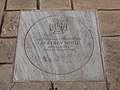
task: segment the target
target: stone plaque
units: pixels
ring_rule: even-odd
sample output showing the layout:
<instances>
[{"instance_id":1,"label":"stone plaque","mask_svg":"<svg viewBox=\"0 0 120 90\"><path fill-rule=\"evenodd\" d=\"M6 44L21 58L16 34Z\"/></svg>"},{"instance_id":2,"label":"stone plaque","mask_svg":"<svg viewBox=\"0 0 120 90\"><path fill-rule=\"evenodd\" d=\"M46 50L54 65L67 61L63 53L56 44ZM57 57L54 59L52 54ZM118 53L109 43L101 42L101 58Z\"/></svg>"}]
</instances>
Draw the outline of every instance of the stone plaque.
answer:
<instances>
[{"instance_id":1,"label":"stone plaque","mask_svg":"<svg viewBox=\"0 0 120 90\"><path fill-rule=\"evenodd\" d=\"M55 80L64 81L96 81L96 80L100 81L104 80L104 76L102 64L102 57L101 57L99 37L97 26L96 13L95 11L22 11L21 13L19 30L18 37L16 56L14 75L14 80L17 81L31 80L38 81L57 81Z\"/></svg>"}]
</instances>

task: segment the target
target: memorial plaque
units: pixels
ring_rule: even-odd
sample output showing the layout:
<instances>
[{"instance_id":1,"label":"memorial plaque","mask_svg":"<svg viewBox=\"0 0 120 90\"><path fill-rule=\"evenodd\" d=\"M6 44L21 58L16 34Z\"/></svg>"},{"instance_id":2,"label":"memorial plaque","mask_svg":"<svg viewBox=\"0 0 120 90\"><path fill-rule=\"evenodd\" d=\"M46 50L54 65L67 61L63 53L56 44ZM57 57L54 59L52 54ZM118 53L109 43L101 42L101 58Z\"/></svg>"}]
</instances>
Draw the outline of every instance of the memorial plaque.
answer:
<instances>
[{"instance_id":1,"label":"memorial plaque","mask_svg":"<svg viewBox=\"0 0 120 90\"><path fill-rule=\"evenodd\" d=\"M99 80L97 81L102 81L104 80L104 76L102 63L102 59L100 49L100 42L97 26L96 12L94 11L89 11L85 10L87 11L23 11L21 12L20 21L20 25L19 29L17 46L16 55L15 67L14 74L14 80L17 81L24 81L28 80L41 81L58 81L56 80L63 81L94 81Z\"/></svg>"}]
</instances>

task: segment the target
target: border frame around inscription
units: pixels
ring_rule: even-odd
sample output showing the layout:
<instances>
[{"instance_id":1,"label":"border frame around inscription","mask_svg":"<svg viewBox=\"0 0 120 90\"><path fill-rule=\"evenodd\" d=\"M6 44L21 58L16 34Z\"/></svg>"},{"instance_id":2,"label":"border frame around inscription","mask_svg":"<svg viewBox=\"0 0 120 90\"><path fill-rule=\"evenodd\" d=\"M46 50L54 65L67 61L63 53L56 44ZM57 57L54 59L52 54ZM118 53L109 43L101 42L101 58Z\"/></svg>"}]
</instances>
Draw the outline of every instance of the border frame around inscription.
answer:
<instances>
[{"instance_id":1,"label":"border frame around inscription","mask_svg":"<svg viewBox=\"0 0 120 90\"><path fill-rule=\"evenodd\" d=\"M31 64L38 69L46 73L56 75L63 75L72 73L77 71L84 67L89 61L94 51L94 41L93 36L91 32L86 25L81 22L73 17L70 17L68 18L72 18L78 21L80 25L80 22L87 30L90 34L90 35L92 38L93 46L92 51L88 59L82 66L75 70L67 73L63 73L59 74L55 73L51 73L41 69L32 62L28 56L25 48L25 41L28 34L32 27L34 27L34 25L40 22L40 21L45 19L49 17L60 16L58 15L53 15L49 16L42 18L36 22L28 29L24 39L24 50L27 57Z\"/></svg>"}]
</instances>

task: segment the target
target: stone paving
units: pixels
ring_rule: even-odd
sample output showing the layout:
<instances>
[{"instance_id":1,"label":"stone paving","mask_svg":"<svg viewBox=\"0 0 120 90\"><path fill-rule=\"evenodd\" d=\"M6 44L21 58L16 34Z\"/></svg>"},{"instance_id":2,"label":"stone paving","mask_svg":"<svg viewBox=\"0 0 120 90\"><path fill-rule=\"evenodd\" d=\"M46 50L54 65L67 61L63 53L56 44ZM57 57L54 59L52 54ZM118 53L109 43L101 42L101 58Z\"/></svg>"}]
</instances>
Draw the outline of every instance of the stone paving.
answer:
<instances>
[{"instance_id":1,"label":"stone paving","mask_svg":"<svg viewBox=\"0 0 120 90\"><path fill-rule=\"evenodd\" d=\"M0 90L120 90L120 0L0 0ZM106 82L55 82L13 82L13 73L15 57L16 45L18 29L19 29L19 15L21 10L60 10L59 9L67 10L71 10L92 9L96 9L98 13L98 21L101 38L102 44L101 44L104 57L104 62L103 62L106 75Z\"/></svg>"}]
</instances>

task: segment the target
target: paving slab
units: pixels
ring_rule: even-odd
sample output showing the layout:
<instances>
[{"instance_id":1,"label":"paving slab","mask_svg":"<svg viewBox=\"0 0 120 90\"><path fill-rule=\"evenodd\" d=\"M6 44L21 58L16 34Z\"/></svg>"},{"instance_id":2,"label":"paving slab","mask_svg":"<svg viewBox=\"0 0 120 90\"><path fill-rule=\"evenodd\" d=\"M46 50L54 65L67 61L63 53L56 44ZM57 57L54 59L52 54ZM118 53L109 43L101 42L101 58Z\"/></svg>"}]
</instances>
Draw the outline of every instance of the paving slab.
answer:
<instances>
[{"instance_id":1,"label":"paving slab","mask_svg":"<svg viewBox=\"0 0 120 90\"><path fill-rule=\"evenodd\" d=\"M120 37L104 37L102 41L103 43L102 42L104 54L105 66L107 76L109 85L108 84L109 90L120 90Z\"/></svg>"},{"instance_id":2,"label":"paving slab","mask_svg":"<svg viewBox=\"0 0 120 90\"><path fill-rule=\"evenodd\" d=\"M120 0L105 0L107 1L106 4L106 9L120 9ZM105 4L105 3L104 2L104 4Z\"/></svg>"},{"instance_id":3,"label":"paving slab","mask_svg":"<svg viewBox=\"0 0 120 90\"><path fill-rule=\"evenodd\" d=\"M0 11L0 26L1 28L2 17L2 13ZM1 30L0 29L0 31L1 31Z\"/></svg>"},{"instance_id":4,"label":"paving slab","mask_svg":"<svg viewBox=\"0 0 120 90\"><path fill-rule=\"evenodd\" d=\"M73 3L74 9L120 9L120 0L73 0Z\"/></svg>"},{"instance_id":5,"label":"paving slab","mask_svg":"<svg viewBox=\"0 0 120 90\"><path fill-rule=\"evenodd\" d=\"M54 84L54 89L53 90L108 90L106 89L106 83L105 82L54 82L55 84ZM51 89L52 90L52 89Z\"/></svg>"},{"instance_id":6,"label":"paving slab","mask_svg":"<svg viewBox=\"0 0 120 90\"><path fill-rule=\"evenodd\" d=\"M3 12L5 4L5 0L0 0L0 12Z\"/></svg>"},{"instance_id":7,"label":"paving slab","mask_svg":"<svg viewBox=\"0 0 120 90\"><path fill-rule=\"evenodd\" d=\"M50 10L53 9L51 10L60 9L71 9L71 4L70 0L40 0L40 9L43 10Z\"/></svg>"},{"instance_id":8,"label":"paving slab","mask_svg":"<svg viewBox=\"0 0 120 90\"><path fill-rule=\"evenodd\" d=\"M18 11L19 12L16 11L14 12L6 12L4 16L4 20L2 28L1 37L17 37L19 26L19 16L20 12Z\"/></svg>"},{"instance_id":9,"label":"paving slab","mask_svg":"<svg viewBox=\"0 0 120 90\"><path fill-rule=\"evenodd\" d=\"M5 0L0 0L0 25L1 27L1 22L4 9L5 4Z\"/></svg>"},{"instance_id":10,"label":"paving slab","mask_svg":"<svg viewBox=\"0 0 120 90\"><path fill-rule=\"evenodd\" d=\"M49 89L51 84L49 83L51 82L27 82L23 83L15 83L11 89L12 90L51 90Z\"/></svg>"},{"instance_id":11,"label":"paving slab","mask_svg":"<svg viewBox=\"0 0 120 90\"><path fill-rule=\"evenodd\" d=\"M10 90L11 86L13 85L12 82L12 75L13 69L13 65L0 65L0 90Z\"/></svg>"},{"instance_id":12,"label":"paving slab","mask_svg":"<svg viewBox=\"0 0 120 90\"><path fill-rule=\"evenodd\" d=\"M7 0L7 10L15 10L28 9L37 9L37 2L36 1L38 0Z\"/></svg>"},{"instance_id":13,"label":"paving slab","mask_svg":"<svg viewBox=\"0 0 120 90\"><path fill-rule=\"evenodd\" d=\"M99 38L96 17L96 13L94 10L90 11L88 10L84 10L86 11L25 11L21 12L20 21L20 26L19 30L17 48L14 75L14 81L36 80L41 81L93 81L104 81L104 76L102 64L102 60L99 43L100 45Z\"/></svg>"},{"instance_id":14,"label":"paving slab","mask_svg":"<svg viewBox=\"0 0 120 90\"><path fill-rule=\"evenodd\" d=\"M106 6L106 2L108 1L104 0L73 0L73 5L74 9L104 9Z\"/></svg>"},{"instance_id":15,"label":"paving slab","mask_svg":"<svg viewBox=\"0 0 120 90\"><path fill-rule=\"evenodd\" d=\"M120 14L120 11L99 11L98 13L98 17L100 30L101 36L109 36L120 35L120 16L119 18Z\"/></svg>"},{"instance_id":16,"label":"paving slab","mask_svg":"<svg viewBox=\"0 0 120 90\"><path fill-rule=\"evenodd\" d=\"M14 62L15 58L15 54L16 44L16 39L0 39L0 63L10 63Z\"/></svg>"}]
</instances>

